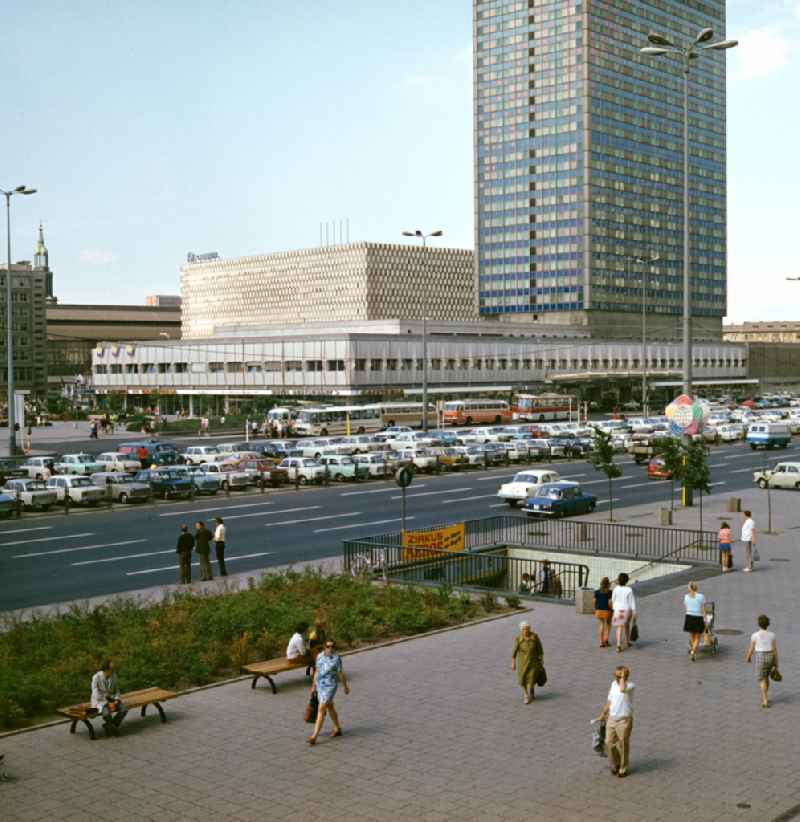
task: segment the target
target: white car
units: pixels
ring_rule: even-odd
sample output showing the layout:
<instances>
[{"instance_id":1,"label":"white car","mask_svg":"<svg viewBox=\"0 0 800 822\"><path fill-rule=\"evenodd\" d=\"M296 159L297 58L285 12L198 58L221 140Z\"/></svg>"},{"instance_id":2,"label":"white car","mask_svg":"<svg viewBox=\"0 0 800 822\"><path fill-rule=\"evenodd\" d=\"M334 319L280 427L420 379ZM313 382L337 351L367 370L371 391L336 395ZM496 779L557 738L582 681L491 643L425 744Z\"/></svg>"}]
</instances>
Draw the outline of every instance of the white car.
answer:
<instances>
[{"instance_id":1,"label":"white car","mask_svg":"<svg viewBox=\"0 0 800 822\"><path fill-rule=\"evenodd\" d=\"M368 476L373 477L384 477L391 471L382 454L374 453L368 454L355 454L352 459L359 467L360 473L367 472Z\"/></svg>"},{"instance_id":2,"label":"white car","mask_svg":"<svg viewBox=\"0 0 800 822\"><path fill-rule=\"evenodd\" d=\"M439 466L436 453L427 448L413 448L411 449L404 449L400 450L401 459L405 462L410 463L417 469L421 471L429 471L433 470Z\"/></svg>"},{"instance_id":3,"label":"white car","mask_svg":"<svg viewBox=\"0 0 800 822\"><path fill-rule=\"evenodd\" d=\"M253 481L251 475L246 471L238 469L235 465L223 462L214 462L212 463L204 463L196 468L196 473L200 474L220 477L220 486L222 490L247 488Z\"/></svg>"},{"instance_id":4,"label":"white car","mask_svg":"<svg viewBox=\"0 0 800 822\"><path fill-rule=\"evenodd\" d=\"M389 447L395 450L415 449L419 447L429 447L438 443L436 437L424 432L418 431L411 431L407 432L401 432L386 441Z\"/></svg>"},{"instance_id":5,"label":"white car","mask_svg":"<svg viewBox=\"0 0 800 822\"><path fill-rule=\"evenodd\" d=\"M510 506L515 507L537 493L542 484L561 481L558 472L550 470L528 470L516 474L511 482L502 484L496 495L507 502Z\"/></svg>"},{"instance_id":6,"label":"white car","mask_svg":"<svg viewBox=\"0 0 800 822\"><path fill-rule=\"evenodd\" d=\"M60 502L68 496L71 502L87 506L99 504L105 497L105 491L94 484L88 476L55 476L47 481L47 488L55 491Z\"/></svg>"},{"instance_id":7,"label":"white car","mask_svg":"<svg viewBox=\"0 0 800 822\"><path fill-rule=\"evenodd\" d=\"M783 463L778 463L773 470L760 471L754 472L754 481L762 488L779 488L800 490L800 463L792 462L785 462Z\"/></svg>"},{"instance_id":8,"label":"white car","mask_svg":"<svg viewBox=\"0 0 800 822\"><path fill-rule=\"evenodd\" d=\"M732 442L744 439L746 432L745 427L739 423L732 422L723 424L717 426L716 430L720 441L725 442Z\"/></svg>"},{"instance_id":9,"label":"white car","mask_svg":"<svg viewBox=\"0 0 800 822\"><path fill-rule=\"evenodd\" d=\"M95 460L101 467L101 472L121 472L125 473L140 470L142 466L139 460L133 459L124 454L113 452L107 452L99 455Z\"/></svg>"},{"instance_id":10,"label":"white car","mask_svg":"<svg viewBox=\"0 0 800 822\"><path fill-rule=\"evenodd\" d=\"M31 457L19 467L27 471L29 477L33 479L45 479L45 467L52 475L52 467L55 461L50 457Z\"/></svg>"},{"instance_id":11,"label":"white car","mask_svg":"<svg viewBox=\"0 0 800 822\"><path fill-rule=\"evenodd\" d=\"M220 454L219 449L215 446L191 446L186 448L183 455L186 464L191 465L199 465L210 461L210 459Z\"/></svg>"},{"instance_id":12,"label":"white car","mask_svg":"<svg viewBox=\"0 0 800 822\"><path fill-rule=\"evenodd\" d=\"M18 497L24 506L36 510L48 510L57 500L57 494L47 487L45 483L40 480L22 478L24 479L10 479L0 491L13 497Z\"/></svg>"},{"instance_id":13,"label":"white car","mask_svg":"<svg viewBox=\"0 0 800 822\"><path fill-rule=\"evenodd\" d=\"M132 475L114 471L107 471L93 474L90 479L96 486L106 491L106 495L110 492L112 500L122 503L146 502L151 498L152 492L149 484L135 481Z\"/></svg>"},{"instance_id":14,"label":"white car","mask_svg":"<svg viewBox=\"0 0 800 822\"><path fill-rule=\"evenodd\" d=\"M314 459L302 457L287 457L279 463L278 467L286 470L290 481L303 485L309 482L321 482L325 477L326 472L324 466Z\"/></svg>"}]
</instances>

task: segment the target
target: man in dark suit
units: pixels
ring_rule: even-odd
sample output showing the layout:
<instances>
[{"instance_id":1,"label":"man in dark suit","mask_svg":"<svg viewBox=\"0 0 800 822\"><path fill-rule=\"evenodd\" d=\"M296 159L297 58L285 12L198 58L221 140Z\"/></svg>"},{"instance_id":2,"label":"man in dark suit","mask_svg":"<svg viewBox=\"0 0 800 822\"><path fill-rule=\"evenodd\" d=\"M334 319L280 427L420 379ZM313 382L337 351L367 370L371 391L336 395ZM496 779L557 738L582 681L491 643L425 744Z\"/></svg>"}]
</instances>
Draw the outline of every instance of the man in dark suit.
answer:
<instances>
[{"instance_id":1,"label":"man in dark suit","mask_svg":"<svg viewBox=\"0 0 800 822\"><path fill-rule=\"evenodd\" d=\"M200 577L201 581L209 581L213 579L212 571L210 561L210 556L212 533L205 525L203 521L196 522L195 541L195 549L199 556L200 560Z\"/></svg>"},{"instance_id":2,"label":"man in dark suit","mask_svg":"<svg viewBox=\"0 0 800 822\"><path fill-rule=\"evenodd\" d=\"M195 539L193 535L189 533L188 526L184 524L181 527L181 532L178 538L176 550L179 558L180 568L180 584L191 584L191 556L195 543Z\"/></svg>"}]
</instances>

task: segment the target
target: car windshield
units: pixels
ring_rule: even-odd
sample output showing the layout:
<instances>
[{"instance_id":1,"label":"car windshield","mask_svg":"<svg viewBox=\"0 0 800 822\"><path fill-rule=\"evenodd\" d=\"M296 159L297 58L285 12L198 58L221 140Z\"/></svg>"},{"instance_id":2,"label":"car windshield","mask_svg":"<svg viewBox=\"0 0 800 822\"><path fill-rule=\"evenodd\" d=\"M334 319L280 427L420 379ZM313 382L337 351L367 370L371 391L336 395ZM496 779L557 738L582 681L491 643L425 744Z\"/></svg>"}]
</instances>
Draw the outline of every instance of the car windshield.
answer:
<instances>
[{"instance_id":1,"label":"car windshield","mask_svg":"<svg viewBox=\"0 0 800 822\"><path fill-rule=\"evenodd\" d=\"M27 490L46 490L47 487L45 483L41 481L32 481L22 485Z\"/></svg>"},{"instance_id":2,"label":"car windshield","mask_svg":"<svg viewBox=\"0 0 800 822\"><path fill-rule=\"evenodd\" d=\"M535 474L518 473L514 478L513 482L531 482L535 483L538 482L538 476Z\"/></svg>"},{"instance_id":3,"label":"car windshield","mask_svg":"<svg viewBox=\"0 0 800 822\"><path fill-rule=\"evenodd\" d=\"M73 480L71 484L74 486L82 487L87 486L93 486L93 483L86 477L81 477Z\"/></svg>"},{"instance_id":4,"label":"car windshield","mask_svg":"<svg viewBox=\"0 0 800 822\"><path fill-rule=\"evenodd\" d=\"M560 499L562 496L562 489L551 487L547 487L542 490L540 495L547 498L554 499Z\"/></svg>"},{"instance_id":5,"label":"car windshield","mask_svg":"<svg viewBox=\"0 0 800 822\"><path fill-rule=\"evenodd\" d=\"M93 458L87 454L81 454L76 457L76 461L83 463L89 463L93 462Z\"/></svg>"},{"instance_id":6,"label":"car windshield","mask_svg":"<svg viewBox=\"0 0 800 822\"><path fill-rule=\"evenodd\" d=\"M302 466L312 467L318 464L313 460L311 459L306 459L302 460Z\"/></svg>"}]
</instances>

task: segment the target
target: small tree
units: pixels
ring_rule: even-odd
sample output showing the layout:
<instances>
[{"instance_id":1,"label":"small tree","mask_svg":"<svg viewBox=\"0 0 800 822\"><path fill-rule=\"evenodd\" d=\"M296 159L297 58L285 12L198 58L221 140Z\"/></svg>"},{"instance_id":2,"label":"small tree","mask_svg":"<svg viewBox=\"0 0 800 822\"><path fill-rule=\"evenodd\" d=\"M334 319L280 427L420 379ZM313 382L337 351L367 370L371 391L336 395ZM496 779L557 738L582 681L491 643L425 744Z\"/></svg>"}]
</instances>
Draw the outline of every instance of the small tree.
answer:
<instances>
[{"instance_id":1,"label":"small tree","mask_svg":"<svg viewBox=\"0 0 800 822\"><path fill-rule=\"evenodd\" d=\"M707 459L707 450L703 441L692 441L687 445L683 446L685 460L683 480L686 487L699 491L699 515L700 527L702 531L703 519L702 498L703 492L711 493L710 478L710 471Z\"/></svg>"},{"instance_id":2,"label":"small tree","mask_svg":"<svg viewBox=\"0 0 800 822\"><path fill-rule=\"evenodd\" d=\"M674 437L670 436L659 442L658 449L659 456L663 459L665 469L670 474L671 487L670 510L674 512L674 500L675 482L683 480L685 465L685 456L680 441Z\"/></svg>"},{"instance_id":3,"label":"small tree","mask_svg":"<svg viewBox=\"0 0 800 822\"><path fill-rule=\"evenodd\" d=\"M609 498L609 521L613 521L613 490L612 481L622 475L622 471L614 461L614 451L610 434L596 428L593 437L593 450L589 458L593 467L607 477Z\"/></svg>"}]
</instances>

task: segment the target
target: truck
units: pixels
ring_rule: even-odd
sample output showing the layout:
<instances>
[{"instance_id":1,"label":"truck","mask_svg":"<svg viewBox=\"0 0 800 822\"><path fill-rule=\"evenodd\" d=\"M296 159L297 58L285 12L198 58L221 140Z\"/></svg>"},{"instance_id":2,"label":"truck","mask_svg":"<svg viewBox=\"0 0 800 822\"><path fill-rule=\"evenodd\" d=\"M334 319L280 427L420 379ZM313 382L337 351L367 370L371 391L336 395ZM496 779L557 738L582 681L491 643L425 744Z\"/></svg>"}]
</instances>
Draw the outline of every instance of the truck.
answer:
<instances>
[{"instance_id":1,"label":"truck","mask_svg":"<svg viewBox=\"0 0 800 822\"><path fill-rule=\"evenodd\" d=\"M659 454L660 449L668 438L663 435L657 436L650 434L634 434L632 444L628 447L628 452L633 458L636 464L648 463Z\"/></svg>"},{"instance_id":2,"label":"truck","mask_svg":"<svg viewBox=\"0 0 800 822\"><path fill-rule=\"evenodd\" d=\"M753 450L760 448L771 449L776 447L787 448L791 440L791 432L787 422L764 422L758 421L749 426L746 437L747 442Z\"/></svg>"}]
</instances>

